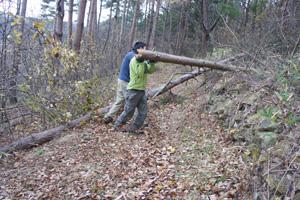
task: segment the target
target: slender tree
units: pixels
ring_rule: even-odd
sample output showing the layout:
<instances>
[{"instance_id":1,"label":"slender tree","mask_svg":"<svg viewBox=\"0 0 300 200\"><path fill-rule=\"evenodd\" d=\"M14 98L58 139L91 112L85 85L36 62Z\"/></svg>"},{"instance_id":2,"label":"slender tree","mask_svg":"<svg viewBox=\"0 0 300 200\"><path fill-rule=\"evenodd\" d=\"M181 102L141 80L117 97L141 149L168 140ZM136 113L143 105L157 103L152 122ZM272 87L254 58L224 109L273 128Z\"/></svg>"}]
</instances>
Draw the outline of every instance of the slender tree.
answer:
<instances>
[{"instance_id":1,"label":"slender tree","mask_svg":"<svg viewBox=\"0 0 300 200\"><path fill-rule=\"evenodd\" d=\"M151 5L151 9L149 11L149 16L147 22L147 30L146 35L147 33L146 38L147 38L146 43L148 44L150 43L150 39L152 31L154 18L154 14L155 0L152 0L151 3L152 3Z\"/></svg>"},{"instance_id":2,"label":"slender tree","mask_svg":"<svg viewBox=\"0 0 300 200\"><path fill-rule=\"evenodd\" d=\"M100 5L98 18L97 27L97 40L100 41L100 29L101 25L100 27L100 21L102 13L103 1L104 0L100 0Z\"/></svg>"},{"instance_id":3,"label":"slender tree","mask_svg":"<svg viewBox=\"0 0 300 200\"><path fill-rule=\"evenodd\" d=\"M121 25L119 37L118 42L119 46L121 46L124 40L123 38L124 36L125 25L126 21L125 22L126 18L126 15L128 0L124 0L123 8L124 6L123 11Z\"/></svg>"},{"instance_id":4,"label":"slender tree","mask_svg":"<svg viewBox=\"0 0 300 200\"><path fill-rule=\"evenodd\" d=\"M64 0L57 0L56 3L56 12L55 23L54 38L58 41L62 42L63 32L63 26L64 10Z\"/></svg>"},{"instance_id":5,"label":"slender tree","mask_svg":"<svg viewBox=\"0 0 300 200\"><path fill-rule=\"evenodd\" d=\"M91 0L90 7L89 21L88 28L88 36L90 41L93 41L95 37L95 35L97 24L97 0Z\"/></svg>"},{"instance_id":6,"label":"slender tree","mask_svg":"<svg viewBox=\"0 0 300 200\"><path fill-rule=\"evenodd\" d=\"M129 37L129 42L128 46L129 48L127 49L130 49L133 43L135 37L136 27L138 16L139 12L140 0L137 0L136 3L136 5L133 19L130 32Z\"/></svg>"},{"instance_id":7,"label":"slender tree","mask_svg":"<svg viewBox=\"0 0 300 200\"><path fill-rule=\"evenodd\" d=\"M167 23L170 11L170 0L168 0L167 7L165 11L166 12L165 15L163 27L162 39L164 40L166 37L166 31Z\"/></svg>"},{"instance_id":8,"label":"slender tree","mask_svg":"<svg viewBox=\"0 0 300 200\"><path fill-rule=\"evenodd\" d=\"M111 32L112 26L112 16L113 8L113 4L111 1L110 8L109 18L108 22L109 20L108 28L105 41L102 49L102 52L104 52L107 46L109 39L109 37Z\"/></svg>"},{"instance_id":9,"label":"slender tree","mask_svg":"<svg viewBox=\"0 0 300 200\"><path fill-rule=\"evenodd\" d=\"M157 0L156 11L153 23L153 25L150 38L149 45L148 43L149 49L150 49L154 48L155 44L156 32L156 28L159 16L160 5L161 1L159 0Z\"/></svg>"},{"instance_id":10,"label":"slender tree","mask_svg":"<svg viewBox=\"0 0 300 200\"><path fill-rule=\"evenodd\" d=\"M79 12L78 15L76 32L74 41L73 45L73 49L78 52L80 51L81 41L83 33L84 25L85 12L87 0L80 0Z\"/></svg>"},{"instance_id":11,"label":"slender tree","mask_svg":"<svg viewBox=\"0 0 300 200\"><path fill-rule=\"evenodd\" d=\"M68 20L68 44L69 48L72 48L72 40L73 24L73 14L74 0L69 0L69 5Z\"/></svg>"},{"instance_id":12,"label":"slender tree","mask_svg":"<svg viewBox=\"0 0 300 200\"><path fill-rule=\"evenodd\" d=\"M24 29L26 13L27 5L27 0L23 0L21 6L21 10L20 23L17 28L20 34L20 38L16 42L14 49L13 62L13 67L11 71L11 75L9 93L9 99L10 103L17 103L18 99L17 98L17 77L18 75L21 62L20 63L21 57L21 48L23 40Z\"/></svg>"},{"instance_id":13,"label":"slender tree","mask_svg":"<svg viewBox=\"0 0 300 200\"><path fill-rule=\"evenodd\" d=\"M202 32L202 49L201 47L202 56L206 56L208 49L209 36L208 25L208 0L202 0Z\"/></svg>"}]
</instances>

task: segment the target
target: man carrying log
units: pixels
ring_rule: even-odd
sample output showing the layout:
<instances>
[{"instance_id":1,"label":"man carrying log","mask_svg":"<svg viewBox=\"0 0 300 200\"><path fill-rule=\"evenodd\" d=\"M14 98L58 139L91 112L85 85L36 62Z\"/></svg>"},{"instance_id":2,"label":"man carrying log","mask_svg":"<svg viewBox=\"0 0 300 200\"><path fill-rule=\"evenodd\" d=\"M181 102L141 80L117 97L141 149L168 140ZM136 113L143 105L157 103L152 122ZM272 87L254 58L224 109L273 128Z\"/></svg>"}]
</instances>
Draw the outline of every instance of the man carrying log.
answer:
<instances>
[{"instance_id":1,"label":"man carrying log","mask_svg":"<svg viewBox=\"0 0 300 200\"><path fill-rule=\"evenodd\" d=\"M107 114L105 115L103 119L106 124L110 123L113 121L113 117L120 109L124 104L125 98L126 96L127 86L130 79L129 72L129 64L131 60L138 52L138 50L145 49L146 45L144 42L138 41L134 43L134 44L131 51L128 52L123 59L120 69L118 81L117 88L116 98L114 103Z\"/></svg>"},{"instance_id":2,"label":"man carrying log","mask_svg":"<svg viewBox=\"0 0 300 200\"><path fill-rule=\"evenodd\" d=\"M114 131L128 132L135 133L143 124L147 116L147 97L145 91L147 83L147 78L148 74L152 74L155 70L155 62L151 60L147 61L139 55L135 55L130 62L130 80L127 87L128 90L125 102L124 110L120 116L119 116L114 125ZM127 121L133 117L135 110L137 107L138 113L132 125L129 126L124 129L122 127Z\"/></svg>"}]
</instances>

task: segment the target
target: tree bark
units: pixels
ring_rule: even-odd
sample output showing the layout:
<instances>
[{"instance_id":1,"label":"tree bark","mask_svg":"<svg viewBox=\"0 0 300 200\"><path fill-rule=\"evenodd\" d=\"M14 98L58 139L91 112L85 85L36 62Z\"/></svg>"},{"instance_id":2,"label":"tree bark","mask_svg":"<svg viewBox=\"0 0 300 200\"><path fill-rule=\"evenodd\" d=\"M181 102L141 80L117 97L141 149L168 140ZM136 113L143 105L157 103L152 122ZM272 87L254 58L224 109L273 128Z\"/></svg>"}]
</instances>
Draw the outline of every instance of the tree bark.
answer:
<instances>
[{"instance_id":1,"label":"tree bark","mask_svg":"<svg viewBox=\"0 0 300 200\"><path fill-rule=\"evenodd\" d=\"M171 11L171 6L169 9L169 25L168 29L169 33L168 31L168 36L167 41L168 45L166 45L168 49L168 52L171 52L172 48L173 50L172 45L172 41L171 43L172 39L172 29L173 19L172 21L173 17L172 15L173 13Z\"/></svg>"},{"instance_id":2,"label":"tree bark","mask_svg":"<svg viewBox=\"0 0 300 200\"><path fill-rule=\"evenodd\" d=\"M143 35L146 36L147 32L148 22L147 18L148 19L147 15L148 17L148 11L150 8L149 4L149 0L146 0L145 3L145 10L144 15L143 22L145 25L143 29Z\"/></svg>"},{"instance_id":3,"label":"tree bark","mask_svg":"<svg viewBox=\"0 0 300 200\"><path fill-rule=\"evenodd\" d=\"M61 135L61 132L69 128L72 128L78 125L84 121L90 120L91 116L91 112L89 112L89 113L79 118L65 124L52 129L37 133L31 135L20 139L10 144L0 148L0 152L11 152L17 150L28 149L39 145L52 140L53 139Z\"/></svg>"},{"instance_id":4,"label":"tree bark","mask_svg":"<svg viewBox=\"0 0 300 200\"><path fill-rule=\"evenodd\" d=\"M149 11L150 15L149 13L149 17L147 21L147 32L146 39L147 37L146 44L148 44L150 43L150 39L152 31L154 18L154 10L155 0L151 0L153 1L150 1L151 5L151 9ZM150 3L149 6L150 8Z\"/></svg>"},{"instance_id":5,"label":"tree bark","mask_svg":"<svg viewBox=\"0 0 300 200\"><path fill-rule=\"evenodd\" d=\"M156 12L155 15L152 28L150 39L150 41L148 45L149 49L153 49L155 45L156 32L156 28L159 16L160 2L160 0L157 0Z\"/></svg>"},{"instance_id":6,"label":"tree bark","mask_svg":"<svg viewBox=\"0 0 300 200\"><path fill-rule=\"evenodd\" d=\"M17 0L17 4L16 15L20 15L21 5L21 0Z\"/></svg>"},{"instance_id":7,"label":"tree bark","mask_svg":"<svg viewBox=\"0 0 300 200\"><path fill-rule=\"evenodd\" d=\"M177 35L176 42L175 51L177 54L181 54L188 29L188 22L189 12L188 7L190 3L190 0L187 0L182 3L182 7L181 8L179 21L177 29Z\"/></svg>"},{"instance_id":8,"label":"tree bark","mask_svg":"<svg viewBox=\"0 0 300 200\"><path fill-rule=\"evenodd\" d=\"M73 28L72 30L73 26L73 14L74 0L69 0L69 5L68 20L68 47L71 48L72 48L72 36Z\"/></svg>"},{"instance_id":9,"label":"tree bark","mask_svg":"<svg viewBox=\"0 0 300 200\"><path fill-rule=\"evenodd\" d=\"M90 38L88 38L90 42L93 42L95 38L95 33L97 21L97 0L91 0L90 9L90 14L88 28L88 37Z\"/></svg>"},{"instance_id":10,"label":"tree bark","mask_svg":"<svg viewBox=\"0 0 300 200\"><path fill-rule=\"evenodd\" d=\"M230 65L220 64L220 62L214 62L206 60L200 59L196 59L182 56L178 56L170 54L159 52L152 51L148 50L138 50L139 56L147 60L151 60L156 61L167 63L179 64L191 66L200 67L205 67L213 69L221 70L226 71L236 71L240 70L243 71L247 71L246 69L233 66Z\"/></svg>"},{"instance_id":11,"label":"tree bark","mask_svg":"<svg viewBox=\"0 0 300 200\"><path fill-rule=\"evenodd\" d=\"M24 27L26 14L27 4L27 0L23 0L22 2L21 9L21 21L18 27L17 28L18 30L21 34L19 40L21 40L17 42L14 47L13 63L13 67L11 71L11 79L9 83L9 89L8 94L10 103L14 104L18 102L17 93L17 77L18 75L21 62L21 48L23 41Z\"/></svg>"},{"instance_id":12,"label":"tree bark","mask_svg":"<svg viewBox=\"0 0 300 200\"><path fill-rule=\"evenodd\" d=\"M208 27L208 0L203 0L202 3L202 28L203 26L202 35L202 42L201 55L204 57L206 57L208 50L209 43L210 39Z\"/></svg>"},{"instance_id":13,"label":"tree bark","mask_svg":"<svg viewBox=\"0 0 300 200\"><path fill-rule=\"evenodd\" d=\"M109 23L107 33L105 41L102 49L102 53L105 51L107 44L109 40L110 33L112 28L111 29L112 25L112 18L113 4L111 4L109 17L109 21L108 19Z\"/></svg>"},{"instance_id":14,"label":"tree bark","mask_svg":"<svg viewBox=\"0 0 300 200\"><path fill-rule=\"evenodd\" d=\"M73 49L78 52L80 51L81 41L83 33L84 25L85 12L87 0L81 0L80 3L78 17L77 22L78 20L77 27L75 37L73 45Z\"/></svg>"},{"instance_id":15,"label":"tree bark","mask_svg":"<svg viewBox=\"0 0 300 200\"><path fill-rule=\"evenodd\" d=\"M162 37L162 41L165 41L166 37L166 30L167 22L170 12L170 0L168 0L166 11L164 22L163 29Z\"/></svg>"},{"instance_id":16,"label":"tree bark","mask_svg":"<svg viewBox=\"0 0 300 200\"><path fill-rule=\"evenodd\" d=\"M135 36L136 26L139 12L140 0L137 0L135 10L133 19L131 29L129 39L130 37L128 46L129 48L127 49L130 49L133 43Z\"/></svg>"},{"instance_id":17,"label":"tree bark","mask_svg":"<svg viewBox=\"0 0 300 200\"><path fill-rule=\"evenodd\" d=\"M82 122L90 120L92 116L92 112L90 112L85 115L79 118L65 124L52 129L30 135L30 136L22 138L13 143L0 148L0 152L13 152L11 151L26 149L38 146L55 138L60 136L63 131L81 124ZM198 76L206 71L202 69L198 69L191 72L181 76L174 80L169 82L163 86L157 88L151 89L147 91L147 95L149 99L155 97L164 93L178 85ZM216 64L224 65L226 62L230 62L244 55L245 54L238 54L238 55L216 62ZM106 107L102 108L98 111L100 115L103 115L109 111L110 105Z\"/></svg>"},{"instance_id":18,"label":"tree bark","mask_svg":"<svg viewBox=\"0 0 300 200\"><path fill-rule=\"evenodd\" d=\"M63 32L63 26L64 10L64 0L57 0L56 5L56 10L55 25L54 38L58 41L62 42Z\"/></svg>"},{"instance_id":19,"label":"tree bark","mask_svg":"<svg viewBox=\"0 0 300 200\"><path fill-rule=\"evenodd\" d=\"M100 43L101 39L100 34L100 21L101 23L100 19L101 21L102 10L103 4L103 0L100 0L100 5L98 18L97 27L97 37L96 37L98 42Z\"/></svg>"},{"instance_id":20,"label":"tree bark","mask_svg":"<svg viewBox=\"0 0 300 200\"><path fill-rule=\"evenodd\" d=\"M244 17L242 28L243 26L243 30L242 30L243 32L247 30L246 29L249 19L250 2L250 0L246 0L245 3L245 9L244 7L245 15L245 19Z\"/></svg>"},{"instance_id":21,"label":"tree bark","mask_svg":"<svg viewBox=\"0 0 300 200\"><path fill-rule=\"evenodd\" d=\"M119 47L120 48L123 43L124 39L123 36L124 38L124 32L125 26L126 20L125 22L126 18L127 2L127 0L124 0L124 9L123 11L121 25L120 32L118 41Z\"/></svg>"}]
</instances>

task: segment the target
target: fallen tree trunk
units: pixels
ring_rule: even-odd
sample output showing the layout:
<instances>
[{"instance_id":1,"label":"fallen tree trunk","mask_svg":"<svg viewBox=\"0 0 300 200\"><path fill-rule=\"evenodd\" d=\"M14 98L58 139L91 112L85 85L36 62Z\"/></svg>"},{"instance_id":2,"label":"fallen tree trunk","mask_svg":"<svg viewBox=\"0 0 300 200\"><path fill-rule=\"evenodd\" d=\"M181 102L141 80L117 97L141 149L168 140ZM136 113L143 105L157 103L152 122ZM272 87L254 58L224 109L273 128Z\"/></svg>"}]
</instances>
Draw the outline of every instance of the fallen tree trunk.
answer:
<instances>
[{"instance_id":1,"label":"fallen tree trunk","mask_svg":"<svg viewBox=\"0 0 300 200\"><path fill-rule=\"evenodd\" d=\"M10 144L0 148L0 152L11 152L17 150L28 149L40 145L53 139L60 136L62 132L67 129L72 128L76 126L85 121L90 120L92 116L92 112L90 112L85 115L77 119L71 121L65 124L52 129L37 133L31 135L20 139ZM147 93L148 98L153 98L164 93L178 85L198 76L208 70L201 69L197 69L193 71L185 74L181 76L174 80L171 80L164 85L158 88L150 89ZM111 106L109 106L99 109L98 114L103 115L108 112ZM227 62L232 61L241 55L239 55L216 62L218 63L223 63Z\"/></svg>"},{"instance_id":2,"label":"fallen tree trunk","mask_svg":"<svg viewBox=\"0 0 300 200\"><path fill-rule=\"evenodd\" d=\"M0 152L11 152L17 150L28 149L39 145L49 141L59 136L60 136L61 132L67 129L72 128L78 125L83 122L89 120L93 114L90 112L85 115L77 119L71 121L63 125L58 126L58 127L41 132L33 134L29 136L20 139L10 144L3 147L0 147Z\"/></svg>"},{"instance_id":3,"label":"fallen tree trunk","mask_svg":"<svg viewBox=\"0 0 300 200\"><path fill-rule=\"evenodd\" d=\"M187 73L181 76L174 80L171 80L164 85L160 87L149 90L147 93L148 98L153 98L164 93L178 85L187 81L200 75L201 74L202 74L207 70L202 69L198 69L188 73Z\"/></svg>"},{"instance_id":4,"label":"fallen tree trunk","mask_svg":"<svg viewBox=\"0 0 300 200\"><path fill-rule=\"evenodd\" d=\"M178 56L170 54L159 52L152 51L148 50L138 50L138 52L139 56L147 60L151 60L159 62L169 63L185 65L191 66L202 67L225 71L247 71L247 69L233 66L231 65L227 65L226 66L224 62L214 62L201 59L196 59L182 56ZM243 54L238 54L241 55Z\"/></svg>"}]
</instances>

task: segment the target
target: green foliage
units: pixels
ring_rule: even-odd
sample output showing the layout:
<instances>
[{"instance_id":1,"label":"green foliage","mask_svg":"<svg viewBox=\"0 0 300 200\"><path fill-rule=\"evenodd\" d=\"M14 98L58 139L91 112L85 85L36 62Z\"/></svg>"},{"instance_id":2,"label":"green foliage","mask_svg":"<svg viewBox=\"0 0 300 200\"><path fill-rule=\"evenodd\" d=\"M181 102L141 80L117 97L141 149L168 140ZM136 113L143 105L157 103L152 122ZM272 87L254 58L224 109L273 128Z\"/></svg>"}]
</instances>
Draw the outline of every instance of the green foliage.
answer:
<instances>
[{"instance_id":1,"label":"green foliage","mask_svg":"<svg viewBox=\"0 0 300 200\"><path fill-rule=\"evenodd\" d=\"M222 13L232 18L236 18L240 16L241 14L241 13L239 9L238 5L233 2L227 3L223 3L223 2L218 4L218 7L221 12Z\"/></svg>"},{"instance_id":2,"label":"green foliage","mask_svg":"<svg viewBox=\"0 0 300 200\"><path fill-rule=\"evenodd\" d=\"M299 84L300 78L300 71L299 64L294 61L290 60L286 60L288 61L279 69L280 71L277 76L277 82L282 85L285 86L286 89L287 85L292 86Z\"/></svg>"},{"instance_id":3,"label":"green foliage","mask_svg":"<svg viewBox=\"0 0 300 200\"><path fill-rule=\"evenodd\" d=\"M266 107L262 109L258 112L260 115L260 116L270 119L275 120L277 115L279 114L280 110L276 107L270 106L266 106Z\"/></svg>"},{"instance_id":4,"label":"green foliage","mask_svg":"<svg viewBox=\"0 0 300 200\"><path fill-rule=\"evenodd\" d=\"M260 150L259 146L255 143L251 143L253 144L249 144L247 147L247 149L242 156L244 160L247 160L252 159L253 161L257 161L260 155Z\"/></svg>"},{"instance_id":5,"label":"green foliage","mask_svg":"<svg viewBox=\"0 0 300 200\"><path fill-rule=\"evenodd\" d=\"M36 151L36 153L38 156L42 156L44 154L44 150L42 148L38 148Z\"/></svg>"},{"instance_id":6,"label":"green foliage","mask_svg":"<svg viewBox=\"0 0 300 200\"><path fill-rule=\"evenodd\" d=\"M40 32L44 32L45 28L45 22L34 22L33 25L34 28L36 29Z\"/></svg>"},{"instance_id":7,"label":"green foliage","mask_svg":"<svg viewBox=\"0 0 300 200\"><path fill-rule=\"evenodd\" d=\"M208 155L209 154L212 152L213 148L214 147L212 143L209 143L205 144L205 145L201 150L201 152Z\"/></svg>"},{"instance_id":8,"label":"green foliage","mask_svg":"<svg viewBox=\"0 0 300 200\"><path fill-rule=\"evenodd\" d=\"M229 55L231 55L232 51L230 48L214 48L213 51L210 56L209 59L218 59L223 58Z\"/></svg>"},{"instance_id":9,"label":"green foliage","mask_svg":"<svg viewBox=\"0 0 300 200\"><path fill-rule=\"evenodd\" d=\"M266 4L269 2L266 0L254 0L256 1L251 1L250 10L254 13L258 14L262 12L266 7Z\"/></svg>"},{"instance_id":10,"label":"green foliage","mask_svg":"<svg viewBox=\"0 0 300 200\"><path fill-rule=\"evenodd\" d=\"M285 120L286 124L289 126L294 126L299 122L299 118L296 116L294 112L288 112L287 116Z\"/></svg>"},{"instance_id":11,"label":"green foliage","mask_svg":"<svg viewBox=\"0 0 300 200\"><path fill-rule=\"evenodd\" d=\"M12 22L11 21L11 26L21 25L19 24L21 24L23 19L20 17L16 16L16 18L15 16Z\"/></svg>"},{"instance_id":12,"label":"green foliage","mask_svg":"<svg viewBox=\"0 0 300 200\"><path fill-rule=\"evenodd\" d=\"M14 30L13 29L13 33L12 36L13 34L13 39L16 44L21 44L22 42L22 33L20 31Z\"/></svg>"},{"instance_id":13,"label":"green foliage","mask_svg":"<svg viewBox=\"0 0 300 200\"><path fill-rule=\"evenodd\" d=\"M41 16L46 19L49 18L53 18L55 15L55 0L42 0L41 6L41 10L42 12Z\"/></svg>"},{"instance_id":14,"label":"green foliage","mask_svg":"<svg viewBox=\"0 0 300 200\"><path fill-rule=\"evenodd\" d=\"M71 49L54 40L52 36L46 31L44 22L35 22L33 26L35 30L35 36L31 38L33 43L37 44L38 51L36 57L32 57L28 62L32 62L28 72L25 76L26 81L19 86L19 91L24 94L23 102L35 112L44 117L44 122L53 123L60 123L71 120L99 106L103 99L103 90L101 88L105 79L101 81L97 73L94 69L100 69L93 66L97 59L101 57L95 49L82 52L80 55L75 52Z\"/></svg>"},{"instance_id":15,"label":"green foliage","mask_svg":"<svg viewBox=\"0 0 300 200\"><path fill-rule=\"evenodd\" d=\"M280 91L282 92L277 93L279 92L275 92L275 93L279 100L283 102L284 103L288 103L290 101L294 94L287 91Z\"/></svg>"}]
</instances>

